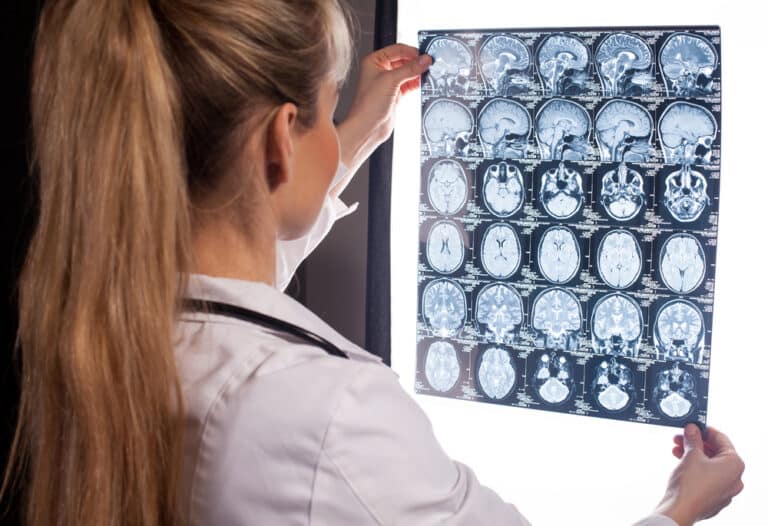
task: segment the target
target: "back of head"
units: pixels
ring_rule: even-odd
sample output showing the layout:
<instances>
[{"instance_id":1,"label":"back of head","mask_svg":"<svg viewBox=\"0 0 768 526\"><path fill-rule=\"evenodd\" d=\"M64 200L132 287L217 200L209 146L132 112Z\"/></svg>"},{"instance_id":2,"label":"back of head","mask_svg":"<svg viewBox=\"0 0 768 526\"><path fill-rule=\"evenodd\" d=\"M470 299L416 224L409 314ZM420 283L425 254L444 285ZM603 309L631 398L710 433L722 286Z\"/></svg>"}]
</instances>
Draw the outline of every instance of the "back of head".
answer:
<instances>
[{"instance_id":1,"label":"back of head","mask_svg":"<svg viewBox=\"0 0 768 526\"><path fill-rule=\"evenodd\" d=\"M61 0L48 3L41 17L34 56L32 106L35 175L39 178L40 215L21 278L19 339L23 368L20 416L10 467L2 486L6 492L20 476L26 481L27 524L172 524L180 521L175 506L181 457L181 402L172 347L174 324L189 262L193 203L237 172L238 159L250 127L283 102L296 103L300 125L312 126L320 82L330 75L342 80L349 66L351 45L346 14L335 0Z\"/></svg>"}]
</instances>

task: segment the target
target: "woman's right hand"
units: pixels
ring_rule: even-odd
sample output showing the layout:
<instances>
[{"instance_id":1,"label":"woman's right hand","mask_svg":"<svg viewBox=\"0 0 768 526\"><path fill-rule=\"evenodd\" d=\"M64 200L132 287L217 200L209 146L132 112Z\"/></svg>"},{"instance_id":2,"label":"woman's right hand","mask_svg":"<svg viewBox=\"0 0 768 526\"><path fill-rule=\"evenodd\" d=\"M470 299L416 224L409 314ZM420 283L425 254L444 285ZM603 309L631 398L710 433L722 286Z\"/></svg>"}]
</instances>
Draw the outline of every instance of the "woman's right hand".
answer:
<instances>
[{"instance_id":1,"label":"woman's right hand","mask_svg":"<svg viewBox=\"0 0 768 526\"><path fill-rule=\"evenodd\" d=\"M655 511L676 521L679 526L689 526L700 520L706 519L715 515L731 502L732 498L741 492L743 488L741 477L744 470L744 463L725 434L711 427L707 427L705 440L696 424L687 424L684 430L684 434L675 436L675 446L672 453L682 460L671 475L665 496Z\"/></svg>"}]
</instances>

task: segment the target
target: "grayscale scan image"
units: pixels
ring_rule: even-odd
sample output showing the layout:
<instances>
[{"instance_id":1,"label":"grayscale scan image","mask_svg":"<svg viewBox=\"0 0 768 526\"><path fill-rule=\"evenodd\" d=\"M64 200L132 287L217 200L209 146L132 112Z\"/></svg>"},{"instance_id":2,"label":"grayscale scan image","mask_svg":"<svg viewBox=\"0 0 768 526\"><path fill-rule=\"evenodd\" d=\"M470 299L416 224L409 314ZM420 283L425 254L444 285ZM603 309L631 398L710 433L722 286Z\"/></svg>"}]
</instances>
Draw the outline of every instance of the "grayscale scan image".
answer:
<instances>
[{"instance_id":1,"label":"grayscale scan image","mask_svg":"<svg viewBox=\"0 0 768 526\"><path fill-rule=\"evenodd\" d=\"M430 54L434 63L421 80L421 118L416 392L425 394L553 412L678 427L692 421L706 425L710 369L721 167L721 37L717 26L653 26L419 31L420 52Z\"/></svg>"}]
</instances>

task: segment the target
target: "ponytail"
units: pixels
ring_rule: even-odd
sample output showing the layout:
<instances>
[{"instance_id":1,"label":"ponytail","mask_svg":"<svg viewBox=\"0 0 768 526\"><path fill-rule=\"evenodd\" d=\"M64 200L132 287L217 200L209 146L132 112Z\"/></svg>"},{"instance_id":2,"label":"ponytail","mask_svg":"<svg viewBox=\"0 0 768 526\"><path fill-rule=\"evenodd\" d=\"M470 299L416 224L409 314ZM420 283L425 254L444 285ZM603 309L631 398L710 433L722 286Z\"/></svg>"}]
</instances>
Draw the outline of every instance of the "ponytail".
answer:
<instances>
[{"instance_id":1,"label":"ponytail","mask_svg":"<svg viewBox=\"0 0 768 526\"><path fill-rule=\"evenodd\" d=\"M180 449L180 398L172 348L173 322L179 288L178 271L186 266L189 238L179 97L162 48L159 31L147 1L72 0L51 2L43 13L37 37L33 69L32 110L35 164L39 177L41 212L20 282L20 340L23 368L20 421L11 455L27 467L27 524L44 525L163 525L172 523Z\"/></svg>"}]
</instances>

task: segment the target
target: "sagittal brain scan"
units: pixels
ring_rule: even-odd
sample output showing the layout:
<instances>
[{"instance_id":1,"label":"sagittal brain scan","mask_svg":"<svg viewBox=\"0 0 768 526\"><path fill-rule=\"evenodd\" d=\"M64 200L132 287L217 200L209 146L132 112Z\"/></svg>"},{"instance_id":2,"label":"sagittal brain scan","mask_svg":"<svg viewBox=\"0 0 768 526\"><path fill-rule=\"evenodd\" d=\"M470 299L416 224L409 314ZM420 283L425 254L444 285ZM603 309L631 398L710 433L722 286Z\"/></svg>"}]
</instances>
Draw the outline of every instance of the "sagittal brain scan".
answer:
<instances>
[{"instance_id":1,"label":"sagittal brain scan","mask_svg":"<svg viewBox=\"0 0 768 526\"><path fill-rule=\"evenodd\" d=\"M460 366L458 355L455 348L451 343L444 341L438 341L431 344L427 352L424 368L427 379L431 387L439 391L444 392L450 390L459 378Z\"/></svg>"},{"instance_id":2,"label":"sagittal brain scan","mask_svg":"<svg viewBox=\"0 0 768 526\"><path fill-rule=\"evenodd\" d=\"M420 52L432 55L433 64L421 81L421 183L419 209L417 352L416 390L420 393L555 412L678 427L690 421L706 424L710 369L721 172L721 37L716 26L420 31Z\"/></svg>"},{"instance_id":3,"label":"sagittal brain scan","mask_svg":"<svg viewBox=\"0 0 768 526\"><path fill-rule=\"evenodd\" d=\"M503 161L487 167L483 178L483 197L485 205L492 214L502 218L510 216L518 212L523 205L525 194L523 176L520 168L515 165Z\"/></svg>"},{"instance_id":4,"label":"sagittal brain scan","mask_svg":"<svg viewBox=\"0 0 768 526\"><path fill-rule=\"evenodd\" d=\"M430 264L436 271L443 273L451 273L457 270L460 266L464 259L464 244L462 240L462 233L454 222L447 221L439 221L432 226L429 233L427 241L427 257Z\"/></svg>"},{"instance_id":5,"label":"sagittal brain scan","mask_svg":"<svg viewBox=\"0 0 768 526\"><path fill-rule=\"evenodd\" d=\"M519 267L521 260L521 245L515 229L506 223L497 223L490 226L483 236L481 248L481 260L482 266L489 275L495 278L502 279L511 276Z\"/></svg>"},{"instance_id":6,"label":"sagittal brain scan","mask_svg":"<svg viewBox=\"0 0 768 526\"><path fill-rule=\"evenodd\" d=\"M508 350L497 347L491 347L482 352L481 356L478 358L479 362L477 373L477 380L480 388L485 395L492 399L499 400L508 396L514 387L517 374L513 359Z\"/></svg>"},{"instance_id":7,"label":"sagittal brain scan","mask_svg":"<svg viewBox=\"0 0 768 526\"><path fill-rule=\"evenodd\" d=\"M429 202L436 211L444 215L451 215L457 213L464 205L467 199L468 185L467 177L461 165L456 161L448 159L437 161L430 170L427 189Z\"/></svg>"}]
</instances>

